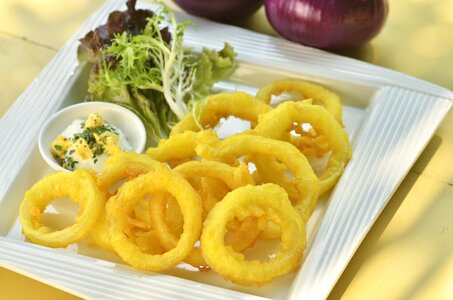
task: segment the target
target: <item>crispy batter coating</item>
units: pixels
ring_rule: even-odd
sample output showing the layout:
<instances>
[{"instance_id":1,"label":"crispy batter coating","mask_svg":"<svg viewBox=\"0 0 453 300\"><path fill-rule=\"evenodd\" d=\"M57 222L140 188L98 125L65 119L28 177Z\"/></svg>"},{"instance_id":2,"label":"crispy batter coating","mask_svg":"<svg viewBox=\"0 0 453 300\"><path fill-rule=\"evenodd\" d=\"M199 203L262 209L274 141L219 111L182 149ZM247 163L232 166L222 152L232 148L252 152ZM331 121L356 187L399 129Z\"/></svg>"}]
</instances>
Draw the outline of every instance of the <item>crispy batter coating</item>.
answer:
<instances>
[{"instance_id":1,"label":"crispy batter coating","mask_svg":"<svg viewBox=\"0 0 453 300\"><path fill-rule=\"evenodd\" d=\"M259 115L267 112L272 109L269 105L244 92L237 92L235 93L221 93L208 96L205 101L204 105L198 106L194 113L194 114L190 113L184 117L181 121L174 126L171 131L170 136L174 136L187 131L192 131L197 132L203 129L212 129L216 127L222 118L228 118L230 115L251 122L252 128L256 125Z\"/></svg>"},{"instance_id":2,"label":"crispy batter coating","mask_svg":"<svg viewBox=\"0 0 453 300\"><path fill-rule=\"evenodd\" d=\"M107 213L107 218L110 223L110 234L112 246L118 255L126 262L135 268L153 271L162 271L174 266L187 257L193 248L200 235L202 222L201 212L202 210L200 197L188 182L182 177L165 169L160 169L155 171L151 171L145 174L123 184L118 191L118 193L110 199L106 209ZM183 230L175 247L162 254L148 254L128 237L127 232L129 225L127 216L131 214L134 208L141 199L147 196L152 198L148 201L155 201L155 196L164 193L168 193L172 195L178 203L182 213L184 221Z\"/></svg>"},{"instance_id":3,"label":"crispy batter coating","mask_svg":"<svg viewBox=\"0 0 453 300\"><path fill-rule=\"evenodd\" d=\"M290 187L286 187L291 200L296 208L301 214L304 220L308 219L317 203L319 192L319 181L305 156L296 148L292 145L286 142L271 139L255 135L247 135L241 134L228 137L221 141L213 141L209 143L201 143L197 148L197 153L204 159L222 161L226 163L234 165L240 157L251 154L264 155L273 157L283 164L287 169L291 171L294 177L290 182ZM290 193L294 194L292 199Z\"/></svg>"},{"instance_id":4,"label":"crispy batter coating","mask_svg":"<svg viewBox=\"0 0 453 300\"><path fill-rule=\"evenodd\" d=\"M210 266L224 278L243 285L263 285L278 277L298 269L301 262L306 242L305 227L302 219L290 202L284 189L274 184L266 184L259 186L247 186L241 187L231 192L213 208L206 219L201 237L201 248L204 256ZM237 252L230 246L225 245L226 225L236 217L243 219L250 216L259 217L265 217L280 225L282 234L281 236L280 251L269 261L246 260L243 254Z\"/></svg>"},{"instance_id":5,"label":"crispy batter coating","mask_svg":"<svg viewBox=\"0 0 453 300\"><path fill-rule=\"evenodd\" d=\"M273 139L287 141L287 133L292 127L294 123L309 123L317 132L326 137L329 147L332 152L328 160L326 169L320 176L320 193L321 195L328 191L334 186L344 169L351 156L351 148L349 139L344 129L327 110L320 106L303 103L289 101L281 104L271 112L261 116L259 122L255 130L260 135ZM281 167L274 163L261 161L257 164L262 164L262 168L270 174L277 174L277 177L281 179L278 183L282 185L288 185L288 180L286 176L281 176L282 172Z\"/></svg>"},{"instance_id":6,"label":"crispy batter coating","mask_svg":"<svg viewBox=\"0 0 453 300\"><path fill-rule=\"evenodd\" d=\"M32 242L49 247L64 247L81 240L88 234L100 217L106 200L105 196L96 185L96 179L94 173L82 169L72 172L60 172L54 173L45 177L34 185L26 194L20 208L20 219L24 233ZM54 199L63 198L67 195L70 200L80 205L81 209L81 213L76 219L76 223L59 231L53 231L41 223L41 217L47 206Z\"/></svg>"},{"instance_id":7,"label":"crispy batter coating","mask_svg":"<svg viewBox=\"0 0 453 300\"><path fill-rule=\"evenodd\" d=\"M339 96L320 85L298 79L285 79L283 80L276 80L262 87L258 92L256 96L258 99L266 103L270 103L272 95L279 95L283 93L299 94L300 99L307 99L309 98L313 100L314 104L318 104L325 107L337 120L342 125L342 106Z\"/></svg>"}]
</instances>

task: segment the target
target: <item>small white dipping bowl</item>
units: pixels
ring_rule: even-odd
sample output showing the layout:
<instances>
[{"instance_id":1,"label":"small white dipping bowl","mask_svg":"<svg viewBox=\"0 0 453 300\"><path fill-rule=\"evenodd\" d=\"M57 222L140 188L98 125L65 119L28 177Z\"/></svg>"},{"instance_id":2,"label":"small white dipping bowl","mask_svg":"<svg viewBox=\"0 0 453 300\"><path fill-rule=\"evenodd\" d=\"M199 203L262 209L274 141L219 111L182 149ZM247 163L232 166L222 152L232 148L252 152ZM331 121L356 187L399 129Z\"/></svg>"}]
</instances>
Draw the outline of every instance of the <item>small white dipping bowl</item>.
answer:
<instances>
[{"instance_id":1,"label":"small white dipping bowl","mask_svg":"<svg viewBox=\"0 0 453 300\"><path fill-rule=\"evenodd\" d=\"M69 171L59 165L51 153L51 145L55 138L60 134L76 119L82 119L86 120L89 115L93 113L99 113L106 122L119 128L124 134L134 152L140 153L144 150L146 143L146 131L142 122L138 116L129 110L118 105L106 102L84 102L64 108L52 116L43 126L40 130L38 144L40 153L49 166L56 170Z\"/></svg>"}]
</instances>

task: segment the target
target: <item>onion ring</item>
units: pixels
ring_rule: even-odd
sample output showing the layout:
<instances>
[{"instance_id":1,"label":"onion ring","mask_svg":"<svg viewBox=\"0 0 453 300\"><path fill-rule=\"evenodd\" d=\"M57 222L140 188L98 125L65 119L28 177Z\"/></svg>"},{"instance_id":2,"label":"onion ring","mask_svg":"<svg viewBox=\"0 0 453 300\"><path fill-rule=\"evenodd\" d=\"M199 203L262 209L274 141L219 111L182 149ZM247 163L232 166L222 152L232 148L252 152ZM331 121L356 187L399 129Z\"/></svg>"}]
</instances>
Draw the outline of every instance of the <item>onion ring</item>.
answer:
<instances>
[{"instance_id":1,"label":"onion ring","mask_svg":"<svg viewBox=\"0 0 453 300\"><path fill-rule=\"evenodd\" d=\"M213 270L217 272L226 279L244 285L263 285L278 277L298 269L301 262L305 245L305 226L297 211L293 208L284 189L274 184L266 184L259 186L247 186L241 187L231 192L211 210L205 222L201 238L201 248L204 256ZM231 247L225 245L226 225L236 217L243 218L250 216L261 217L265 216L281 226L281 237L280 250L273 259L263 262L254 260L250 261L245 259L243 255L234 251Z\"/></svg>"},{"instance_id":2,"label":"onion ring","mask_svg":"<svg viewBox=\"0 0 453 300\"><path fill-rule=\"evenodd\" d=\"M193 248L200 235L202 222L201 213L202 209L200 197L188 182L180 176L175 174L168 170L162 168L155 171L151 171L128 182L122 185L115 196L110 199L107 205L107 217L110 223L110 233L112 246L117 253L122 259L135 268L153 271L162 271L172 267L187 257ZM175 247L172 249L162 254L147 254L137 245L129 240L125 232L129 225L126 216L130 215L140 199L149 194L155 196L163 193L169 193L176 199L183 215L184 222L183 231ZM156 201L154 197L149 201Z\"/></svg>"},{"instance_id":3,"label":"onion ring","mask_svg":"<svg viewBox=\"0 0 453 300\"><path fill-rule=\"evenodd\" d=\"M285 135L295 122L300 123L310 123L315 130L327 138L332 153L328 161L326 170L320 176L320 196L333 187L342 173L351 156L351 149L349 139L345 130L334 118L327 110L319 106L289 101L281 104L271 112L261 117L259 123L255 129L258 134L267 137L278 140L285 140ZM268 172L276 173L276 167L268 164L264 169ZM279 182L279 184L285 185L285 183ZM284 180L286 177L279 177Z\"/></svg>"},{"instance_id":4,"label":"onion ring","mask_svg":"<svg viewBox=\"0 0 453 300\"><path fill-rule=\"evenodd\" d=\"M64 247L81 240L88 234L100 217L106 200L105 196L99 189L96 184L96 178L93 172L81 169L73 172L58 172L45 177L34 185L26 194L20 208L20 219L24 233L32 242L49 247ZM68 196L70 200L81 206L82 212L76 219L76 223L59 231L53 231L41 223L40 219L46 207L51 200L64 197Z\"/></svg>"},{"instance_id":5,"label":"onion ring","mask_svg":"<svg viewBox=\"0 0 453 300\"><path fill-rule=\"evenodd\" d=\"M197 132L203 129L211 128L212 129L219 123L222 118L226 118L230 116L234 116L241 119L250 121L253 128L258 120L258 116L271 110L272 108L268 105L248 94L243 92L238 92L234 93L221 93L208 96L205 100L204 105L197 106L194 113L198 120L199 126L192 113L187 114L184 118L171 129L170 136L174 136L187 131L192 131Z\"/></svg>"},{"instance_id":6,"label":"onion ring","mask_svg":"<svg viewBox=\"0 0 453 300\"><path fill-rule=\"evenodd\" d=\"M175 167L174 172L178 173L187 179L194 177L203 177L217 179L225 183L230 190L234 190L238 187L254 183L245 164L235 167L220 162L212 161L190 161ZM151 218L153 219L156 232L163 246L168 249L172 249L176 244L178 239L175 233L175 228L169 226L163 217L167 208L166 209L167 198L159 196L153 201L149 202ZM206 269L208 266L204 260L198 248L194 248L189 256L184 260L188 263L197 268ZM209 212L212 207L206 207L206 212ZM259 232L254 232L255 237L259 235ZM245 245L236 247L242 249ZM213 205L209 202L209 206ZM241 243L245 244L243 240Z\"/></svg>"},{"instance_id":7,"label":"onion ring","mask_svg":"<svg viewBox=\"0 0 453 300\"><path fill-rule=\"evenodd\" d=\"M156 161L152 160L149 156L132 152L121 152L108 158L108 159L101 173L97 179L98 186L106 193L116 181L124 179L129 180L149 171L165 167L164 165ZM110 240L110 236L108 232L109 224L106 218L105 211L104 207L101 217L87 237L88 244L103 248L109 250L113 250ZM134 209L135 219L128 216L128 221L134 225L140 227L144 227L148 229L151 223L149 216L148 204L145 202L146 206L143 205L144 201L143 198Z\"/></svg>"},{"instance_id":8,"label":"onion ring","mask_svg":"<svg viewBox=\"0 0 453 300\"><path fill-rule=\"evenodd\" d=\"M291 93L299 93L305 98L311 98L314 102L314 104L319 104L323 106L331 113L332 113L337 121L342 125L342 107L340 99L336 94L319 85L298 79L286 79L284 80L276 80L262 87L256 95L258 99L266 103L270 103L272 95L279 95L284 92Z\"/></svg>"},{"instance_id":9,"label":"onion ring","mask_svg":"<svg viewBox=\"0 0 453 300\"><path fill-rule=\"evenodd\" d=\"M307 221L316 204L319 193L319 181L305 156L294 146L288 143L259 136L253 135L233 135L221 141L200 144L197 148L197 152L203 159L222 161L230 164L234 164L237 158L242 156L251 154L266 155L274 157L284 164L290 170L294 176L292 184L297 192L291 200L305 221Z\"/></svg>"}]
</instances>

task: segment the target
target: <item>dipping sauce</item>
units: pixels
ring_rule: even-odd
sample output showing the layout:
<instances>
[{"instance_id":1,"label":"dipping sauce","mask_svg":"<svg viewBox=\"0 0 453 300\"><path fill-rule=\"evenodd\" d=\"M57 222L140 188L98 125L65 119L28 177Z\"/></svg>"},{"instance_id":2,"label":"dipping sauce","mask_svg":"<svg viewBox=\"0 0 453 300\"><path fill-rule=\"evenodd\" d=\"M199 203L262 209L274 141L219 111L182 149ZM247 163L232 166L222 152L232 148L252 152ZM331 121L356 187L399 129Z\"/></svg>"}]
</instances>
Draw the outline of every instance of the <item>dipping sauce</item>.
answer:
<instances>
[{"instance_id":1,"label":"dipping sauce","mask_svg":"<svg viewBox=\"0 0 453 300\"><path fill-rule=\"evenodd\" d=\"M128 142L124 134L120 129L113 125L105 122L100 114L95 113L89 115L86 120L80 119L75 120L51 143L51 152L54 157L62 167L69 170L73 170L81 168L93 170L97 172L101 171L108 157L122 151L131 151L132 147Z\"/></svg>"}]
</instances>

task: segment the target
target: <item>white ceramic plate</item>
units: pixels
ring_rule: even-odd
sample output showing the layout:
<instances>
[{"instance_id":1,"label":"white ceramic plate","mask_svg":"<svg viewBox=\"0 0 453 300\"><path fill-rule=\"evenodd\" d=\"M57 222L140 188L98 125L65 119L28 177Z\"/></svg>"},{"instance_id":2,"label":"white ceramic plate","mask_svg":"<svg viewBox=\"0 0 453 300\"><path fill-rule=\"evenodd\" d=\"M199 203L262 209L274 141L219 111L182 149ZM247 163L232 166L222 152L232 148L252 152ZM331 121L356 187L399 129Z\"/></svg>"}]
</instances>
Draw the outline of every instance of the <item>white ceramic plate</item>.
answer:
<instances>
[{"instance_id":1,"label":"white ceramic plate","mask_svg":"<svg viewBox=\"0 0 453 300\"><path fill-rule=\"evenodd\" d=\"M353 157L332 194L320 201L308 225L309 242L302 269L261 288L237 286L223 280L213 272L199 273L180 265L165 274L140 272L123 264L116 257L88 248L81 244L62 249L52 249L25 242L18 220L18 209L25 191L51 170L40 157L37 147L37 133L42 124L57 110L82 100L86 91L86 77L88 68L78 65L76 57L77 39L106 20L107 15L113 10L125 8L121 1L111 0L98 10L63 48L13 105L0 122L0 265L85 298L110 299L300 299L319 299L326 298L357 248L390 198L428 142L452 104L453 93L440 87L405 75L351 59L294 44L284 40L192 17L196 26L187 30L185 43L198 50L204 46L220 49L225 41L233 45L238 54L239 68L229 81L218 84L216 88L227 91L242 90L253 92L260 86L274 79L290 77L298 77L323 84L340 95L344 104L344 121L353 146ZM64 208L56 205L51 208L65 213ZM178 15L182 20L188 16Z\"/></svg>"}]
</instances>

